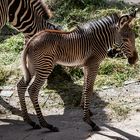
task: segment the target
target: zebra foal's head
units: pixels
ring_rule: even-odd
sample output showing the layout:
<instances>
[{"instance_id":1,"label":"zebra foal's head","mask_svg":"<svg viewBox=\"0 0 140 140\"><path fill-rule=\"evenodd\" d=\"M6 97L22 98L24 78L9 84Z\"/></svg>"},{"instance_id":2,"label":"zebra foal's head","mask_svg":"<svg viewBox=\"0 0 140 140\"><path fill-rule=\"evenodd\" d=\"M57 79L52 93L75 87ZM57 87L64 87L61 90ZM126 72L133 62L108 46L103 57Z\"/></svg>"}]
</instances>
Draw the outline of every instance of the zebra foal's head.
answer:
<instances>
[{"instance_id":1,"label":"zebra foal's head","mask_svg":"<svg viewBox=\"0 0 140 140\"><path fill-rule=\"evenodd\" d=\"M129 14L121 16L118 23L118 31L119 35L118 36L120 41L121 49L128 59L128 63L131 64L135 64L137 62L138 58L138 54L135 47L135 34L132 29L131 24L132 21L136 16L137 9L134 10L134 11Z\"/></svg>"}]
</instances>

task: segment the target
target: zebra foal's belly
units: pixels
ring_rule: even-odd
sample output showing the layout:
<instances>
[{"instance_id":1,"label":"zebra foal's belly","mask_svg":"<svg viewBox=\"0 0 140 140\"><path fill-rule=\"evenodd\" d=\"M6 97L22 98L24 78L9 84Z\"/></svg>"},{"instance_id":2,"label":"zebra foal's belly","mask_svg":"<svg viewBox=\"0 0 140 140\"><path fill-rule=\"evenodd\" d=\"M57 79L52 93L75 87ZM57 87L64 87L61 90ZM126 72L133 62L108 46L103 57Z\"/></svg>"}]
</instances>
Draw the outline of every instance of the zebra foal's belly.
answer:
<instances>
[{"instance_id":1,"label":"zebra foal's belly","mask_svg":"<svg viewBox=\"0 0 140 140\"><path fill-rule=\"evenodd\" d=\"M71 62L67 61L58 61L55 63L65 66L80 66L84 64L84 60L78 60L74 61L69 61Z\"/></svg>"}]
</instances>

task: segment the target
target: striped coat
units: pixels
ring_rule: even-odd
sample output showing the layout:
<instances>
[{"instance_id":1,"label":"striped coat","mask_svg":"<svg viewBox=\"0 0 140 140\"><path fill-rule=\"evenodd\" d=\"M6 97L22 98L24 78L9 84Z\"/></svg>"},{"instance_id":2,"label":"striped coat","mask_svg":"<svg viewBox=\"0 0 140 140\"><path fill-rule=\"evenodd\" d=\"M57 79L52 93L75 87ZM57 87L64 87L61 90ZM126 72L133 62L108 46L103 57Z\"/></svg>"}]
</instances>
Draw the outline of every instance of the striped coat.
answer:
<instances>
[{"instance_id":1,"label":"striped coat","mask_svg":"<svg viewBox=\"0 0 140 140\"><path fill-rule=\"evenodd\" d=\"M45 30L38 33L31 38L27 44L23 51L22 61L23 65L23 71L24 75L18 83L17 87L24 120L28 122L34 128L46 127L52 131L58 131L58 129L52 125L47 123L42 114L38 102L38 93L45 81L51 73L55 64L60 64L66 66L82 66L83 68L84 75L83 96L81 101L81 105L84 111L84 115L83 120L91 126L94 131L97 131L101 129L90 119L92 113L89 108L91 96L93 92L93 87L100 63L103 61L107 54L107 50L112 47L113 43L117 40L119 44L121 49L127 57L130 64L135 64L138 59L138 55L135 46L135 37L131 27L130 26L130 22L134 19L136 15L136 10L134 13L121 16L114 14L110 16L97 20L89 22L83 25L78 27L72 31L69 32ZM25 101L25 92L27 88L32 102L35 108L40 124L40 126L36 125L36 123L31 120L27 112ZM34 78L31 84L32 78Z\"/></svg>"}]
</instances>

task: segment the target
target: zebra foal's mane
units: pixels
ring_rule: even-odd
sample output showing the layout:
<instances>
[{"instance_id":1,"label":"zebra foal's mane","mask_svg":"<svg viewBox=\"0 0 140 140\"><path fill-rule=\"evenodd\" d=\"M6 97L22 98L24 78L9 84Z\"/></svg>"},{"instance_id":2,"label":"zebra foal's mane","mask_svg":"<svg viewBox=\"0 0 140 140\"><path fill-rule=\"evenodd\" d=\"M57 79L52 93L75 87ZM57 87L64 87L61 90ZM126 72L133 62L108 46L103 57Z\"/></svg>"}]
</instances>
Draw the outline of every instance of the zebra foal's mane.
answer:
<instances>
[{"instance_id":1,"label":"zebra foal's mane","mask_svg":"<svg viewBox=\"0 0 140 140\"><path fill-rule=\"evenodd\" d=\"M79 25L77 25L77 28L80 30L88 30L95 27L95 23L97 23L98 22L101 26L100 21L102 22L103 21L109 24L109 25L114 24L116 24L118 22L120 15L116 13L111 13L113 14L110 14L106 16L99 18L88 21L90 22L83 23Z\"/></svg>"}]
</instances>

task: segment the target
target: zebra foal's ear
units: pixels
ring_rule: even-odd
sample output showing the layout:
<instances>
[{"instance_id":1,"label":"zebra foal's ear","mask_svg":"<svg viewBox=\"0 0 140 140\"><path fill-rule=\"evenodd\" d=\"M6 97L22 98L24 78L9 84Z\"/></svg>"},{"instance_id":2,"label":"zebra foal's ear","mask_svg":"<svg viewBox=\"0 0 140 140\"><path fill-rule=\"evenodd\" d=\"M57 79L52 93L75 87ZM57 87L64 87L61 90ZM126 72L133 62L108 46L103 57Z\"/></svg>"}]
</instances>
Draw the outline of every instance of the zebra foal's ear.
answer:
<instances>
[{"instance_id":1,"label":"zebra foal's ear","mask_svg":"<svg viewBox=\"0 0 140 140\"><path fill-rule=\"evenodd\" d=\"M128 14L121 16L119 20L119 27L121 28L126 24L130 24L133 19L136 18L136 14L138 10L138 8L134 8L136 9L130 10L132 11Z\"/></svg>"},{"instance_id":2,"label":"zebra foal's ear","mask_svg":"<svg viewBox=\"0 0 140 140\"><path fill-rule=\"evenodd\" d=\"M128 24L129 19L129 15L124 15L120 17L118 24L119 28L122 28L127 22Z\"/></svg>"}]
</instances>

